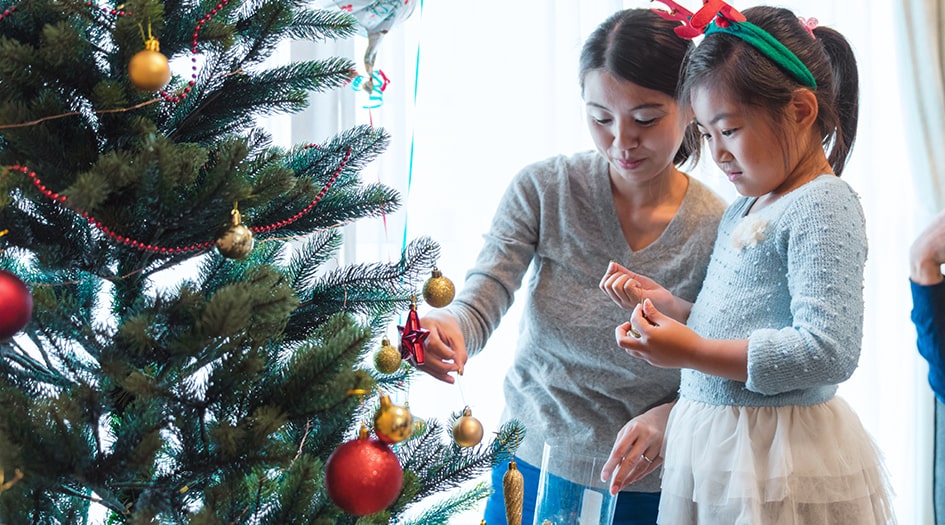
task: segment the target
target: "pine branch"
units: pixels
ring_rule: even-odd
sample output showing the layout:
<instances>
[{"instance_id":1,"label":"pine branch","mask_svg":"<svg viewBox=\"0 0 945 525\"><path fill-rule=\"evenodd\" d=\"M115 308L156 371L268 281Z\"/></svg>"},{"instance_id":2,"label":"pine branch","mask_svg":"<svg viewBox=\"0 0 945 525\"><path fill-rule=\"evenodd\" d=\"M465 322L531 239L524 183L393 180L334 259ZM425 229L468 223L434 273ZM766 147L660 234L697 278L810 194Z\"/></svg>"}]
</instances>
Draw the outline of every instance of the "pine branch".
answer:
<instances>
[{"instance_id":1,"label":"pine branch","mask_svg":"<svg viewBox=\"0 0 945 525\"><path fill-rule=\"evenodd\" d=\"M431 506L419 515L408 520L396 522L403 525L441 525L450 522L450 518L454 517L457 513L473 510L479 502L489 497L494 489L483 483L479 483L471 489L453 495L446 499Z\"/></svg>"}]
</instances>

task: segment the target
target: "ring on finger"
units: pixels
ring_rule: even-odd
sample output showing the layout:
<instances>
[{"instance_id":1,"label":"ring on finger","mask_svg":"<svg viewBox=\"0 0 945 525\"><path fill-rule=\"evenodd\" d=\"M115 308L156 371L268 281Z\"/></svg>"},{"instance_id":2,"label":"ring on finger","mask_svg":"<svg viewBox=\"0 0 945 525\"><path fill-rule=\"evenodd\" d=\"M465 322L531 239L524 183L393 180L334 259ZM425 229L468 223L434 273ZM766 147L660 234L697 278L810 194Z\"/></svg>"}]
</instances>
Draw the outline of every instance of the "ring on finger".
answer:
<instances>
[{"instance_id":1,"label":"ring on finger","mask_svg":"<svg viewBox=\"0 0 945 525\"><path fill-rule=\"evenodd\" d=\"M641 338L641 334L633 327L632 326L627 330L627 334L633 337L638 339Z\"/></svg>"},{"instance_id":2,"label":"ring on finger","mask_svg":"<svg viewBox=\"0 0 945 525\"><path fill-rule=\"evenodd\" d=\"M640 458L644 460L648 463L652 464L655 459L656 458L652 459L648 458L645 454L641 454Z\"/></svg>"}]
</instances>

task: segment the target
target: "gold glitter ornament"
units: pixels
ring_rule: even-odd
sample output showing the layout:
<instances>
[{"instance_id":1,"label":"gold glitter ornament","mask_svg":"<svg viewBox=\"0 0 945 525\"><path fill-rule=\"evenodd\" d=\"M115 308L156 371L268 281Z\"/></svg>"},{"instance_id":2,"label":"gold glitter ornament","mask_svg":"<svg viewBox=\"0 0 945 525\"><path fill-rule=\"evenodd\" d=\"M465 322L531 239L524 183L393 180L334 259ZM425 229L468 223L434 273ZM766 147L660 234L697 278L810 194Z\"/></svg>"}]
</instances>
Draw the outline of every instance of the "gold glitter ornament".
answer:
<instances>
[{"instance_id":1,"label":"gold glitter ornament","mask_svg":"<svg viewBox=\"0 0 945 525\"><path fill-rule=\"evenodd\" d=\"M455 295L455 287L451 280L443 276L438 269L434 268L431 276L424 285L422 292L425 302L431 306L438 308L448 305L453 299Z\"/></svg>"},{"instance_id":2,"label":"gold glitter ornament","mask_svg":"<svg viewBox=\"0 0 945 525\"><path fill-rule=\"evenodd\" d=\"M410 437L414 438L422 436L426 433L427 429L427 425L426 421L421 418L415 417L414 416L413 421L412 429Z\"/></svg>"},{"instance_id":3,"label":"gold glitter ornament","mask_svg":"<svg viewBox=\"0 0 945 525\"><path fill-rule=\"evenodd\" d=\"M381 407L374 413L374 431L378 439L386 443L395 443L403 441L411 437L413 429L412 415L406 408L393 404L388 395L383 395L380 399Z\"/></svg>"},{"instance_id":4,"label":"gold glitter ornament","mask_svg":"<svg viewBox=\"0 0 945 525\"><path fill-rule=\"evenodd\" d=\"M231 213L231 224L216 238L215 243L218 250L223 256L233 259L243 259L253 250L254 242L252 231L242 224L240 214L235 206Z\"/></svg>"},{"instance_id":5,"label":"gold glitter ornament","mask_svg":"<svg viewBox=\"0 0 945 525\"><path fill-rule=\"evenodd\" d=\"M171 76L168 60L159 50L159 41L152 37L145 41L145 49L135 54L131 59L128 66L129 79L134 86L140 90L151 92L158 91L166 85Z\"/></svg>"},{"instance_id":6,"label":"gold glitter ornament","mask_svg":"<svg viewBox=\"0 0 945 525\"><path fill-rule=\"evenodd\" d=\"M503 475L503 492L507 521L508 525L522 525L522 521L524 494L524 481L523 476L518 469L515 461L511 460L509 464L507 472Z\"/></svg>"},{"instance_id":7,"label":"gold glitter ornament","mask_svg":"<svg viewBox=\"0 0 945 525\"><path fill-rule=\"evenodd\" d=\"M481 442L484 432L481 422L471 415L471 410L468 406L464 408L463 416L458 419L453 427L453 439L456 444L461 447L473 447Z\"/></svg>"},{"instance_id":8,"label":"gold glitter ornament","mask_svg":"<svg viewBox=\"0 0 945 525\"><path fill-rule=\"evenodd\" d=\"M392 346L388 338L384 336L380 349L374 355L374 364L376 369L383 374L391 374L397 371L400 367L402 363L402 359L399 350Z\"/></svg>"}]
</instances>

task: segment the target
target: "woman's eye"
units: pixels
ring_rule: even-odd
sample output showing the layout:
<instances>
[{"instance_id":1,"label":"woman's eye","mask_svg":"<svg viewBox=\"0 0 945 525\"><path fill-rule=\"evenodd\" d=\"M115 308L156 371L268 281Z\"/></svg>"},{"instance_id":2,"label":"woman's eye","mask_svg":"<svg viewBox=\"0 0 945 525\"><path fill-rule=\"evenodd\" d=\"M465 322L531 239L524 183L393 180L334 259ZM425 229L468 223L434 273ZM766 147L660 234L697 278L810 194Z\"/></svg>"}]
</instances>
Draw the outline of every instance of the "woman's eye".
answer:
<instances>
[{"instance_id":1,"label":"woman's eye","mask_svg":"<svg viewBox=\"0 0 945 525\"><path fill-rule=\"evenodd\" d=\"M722 136L729 137L733 135L736 130L734 129L724 129L720 132Z\"/></svg>"},{"instance_id":2,"label":"woman's eye","mask_svg":"<svg viewBox=\"0 0 945 525\"><path fill-rule=\"evenodd\" d=\"M612 120L611 118L603 117L592 117L593 121L598 124L603 125L611 124Z\"/></svg>"}]
</instances>

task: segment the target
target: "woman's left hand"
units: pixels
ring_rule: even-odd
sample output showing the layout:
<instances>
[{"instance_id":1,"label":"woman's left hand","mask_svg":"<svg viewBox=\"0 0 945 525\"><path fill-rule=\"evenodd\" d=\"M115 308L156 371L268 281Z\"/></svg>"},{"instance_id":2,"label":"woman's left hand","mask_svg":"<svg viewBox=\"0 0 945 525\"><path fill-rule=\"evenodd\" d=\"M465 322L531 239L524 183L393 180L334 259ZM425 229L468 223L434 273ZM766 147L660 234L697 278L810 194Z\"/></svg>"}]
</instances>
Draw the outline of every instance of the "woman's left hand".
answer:
<instances>
[{"instance_id":1,"label":"woman's left hand","mask_svg":"<svg viewBox=\"0 0 945 525\"><path fill-rule=\"evenodd\" d=\"M614 495L627 486L639 480L659 468L663 461L660 455L666 426L670 411L675 402L657 406L627 422L618 433L608 459L601 472L601 480L610 480L610 493Z\"/></svg>"}]
</instances>

